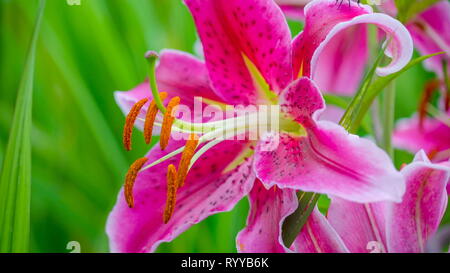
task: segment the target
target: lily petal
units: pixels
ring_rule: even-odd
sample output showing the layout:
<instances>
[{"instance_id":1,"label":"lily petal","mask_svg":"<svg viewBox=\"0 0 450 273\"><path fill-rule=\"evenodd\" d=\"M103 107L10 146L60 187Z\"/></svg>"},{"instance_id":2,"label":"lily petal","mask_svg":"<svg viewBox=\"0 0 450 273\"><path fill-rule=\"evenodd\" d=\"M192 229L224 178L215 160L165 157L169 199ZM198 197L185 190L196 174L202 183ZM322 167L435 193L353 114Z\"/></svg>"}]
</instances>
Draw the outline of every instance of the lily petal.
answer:
<instances>
[{"instance_id":1,"label":"lily petal","mask_svg":"<svg viewBox=\"0 0 450 273\"><path fill-rule=\"evenodd\" d=\"M207 151L193 166L189 172L184 186L178 189L177 200L173 216L167 224L163 224L163 214L167 194L166 169L169 164L177 164L180 157L174 157L153 168L148 169L139 173L133 190L134 194L135 204L134 208L129 208L123 196L123 189L120 191L117 202L109 216L106 229L110 242L111 252L153 252L161 242L169 242L191 226L213 214L231 210L237 202L243 198L251 189L255 178L251 166L251 160L246 160L233 170L223 173L228 164L232 162L247 146L240 142L224 141ZM149 163L163 156L166 152L161 151L156 145L147 155ZM183 141L171 141L166 150L173 150L185 144Z\"/></svg>"},{"instance_id":2,"label":"lily petal","mask_svg":"<svg viewBox=\"0 0 450 273\"><path fill-rule=\"evenodd\" d=\"M300 253L345 253L349 252L349 251L342 240L337 233L329 223L325 217L325 216L321 214L316 207L309 217L305 225L299 235L294 242L293 246L296 251Z\"/></svg>"},{"instance_id":3,"label":"lily petal","mask_svg":"<svg viewBox=\"0 0 450 273\"><path fill-rule=\"evenodd\" d=\"M206 67L203 62L191 55L180 51L172 50L163 50L160 55L160 60L156 70L156 77L159 90L167 92L170 97L179 96L183 104L191 108L189 109L194 109L194 97L201 97L216 101L221 101L211 88ZM133 89L125 92L119 91L114 93L115 100L123 112L127 114L136 102L144 98L153 98L148 81L146 81ZM148 103L139 114L139 118L145 119ZM143 121L138 119L136 122L136 126L141 129L143 128ZM162 116L158 116L158 120L162 120Z\"/></svg>"},{"instance_id":4,"label":"lily petal","mask_svg":"<svg viewBox=\"0 0 450 273\"><path fill-rule=\"evenodd\" d=\"M292 79L290 33L287 23L281 10L272 0L251 0L247 1L233 0L184 0L192 14L202 43L206 62L213 87L217 92L227 103L236 104L243 104L256 103L259 97L258 88L252 77L246 59L252 63L272 90L279 93Z\"/></svg>"},{"instance_id":5,"label":"lily petal","mask_svg":"<svg viewBox=\"0 0 450 273\"><path fill-rule=\"evenodd\" d=\"M386 232L385 223L386 211L384 203L379 202L375 203L361 204L349 201L336 197L332 197L332 199L327 216L330 223L337 232L342 238L346 245L352 253L365 253L373 251L380 252L386 252Z\"/></svg>"},{"instance_id":6,"label":"lily petal","mask_svg":"<svg viewBox=\"0 0 450 273\"><path fill-rule=\"evenodd\" d=\"M295 135L281 132L278 137L267 133L258 144L255 156L255 168L258 178L268 187L276 185L282 188L290 188L302 190L308 192L316 192L333 195L352 201L364 203L389 200L399 202L404 192L405 185L402 176L395 168L391 160L387 154L370 141L348 133L345 129L338 125L327 121L315 121L317 117L323 109L324 102L317 88L309 78L301 78L288 87L279 99L283 111L289 114L306 129L306 135ZM275 147L269 152L266 147Z\"/></svg>"},{"instance_id":7,"label":"lily petal","mask_svg":"<svg viewBox=\"0 0 450 273\"><path fill-rule=\"evenodd\" d=\"M278 189L276 188L266 189L261 182L255 182L253 189L249 195L250 209L250 213L247 220L247 226L237 235L237 247L239 252L258 253L282 253L291 251L284 246L281 235L281 229L284 219L295 211L298 206L298 201L294 190L286 189Z\"/></svg>"},{"instance_id":8,"label":"lily petal","mask_svg":"<svg viewBox=\"0 0 450 273\"><path fill-rule=\"evenodd\" d=\"M378 13L372 13L372 7L365 5L360 5L354 2L350 1L350 5L336 5L336 0L319 0L309 3L305 8L306 21L304 31L293 40L293 47L294 75L300 75L309 76L314 79L319 71L317 63L323 51L330 41L340 32L350 27L361 24L374 24L383 30L393 38L388 47L387 54L393 58L389 66L377 68L377 75L384 76L399 71L408 63L412 56L413 50L412 38L406 28L397 20L387 15Z\"/></svg>"},{"instance_id":9,"label":"lily petal","mask_svg":"<svg viewBox=\"0 0 450 273\"><path fill-rule=\"evenodd\" d=\"M304 8L307 3L311 2L311 0L275 0L275 1L280 7L283 11L287 17L296 20L303 21L305 17L304 16Z\"/></svg>"},{"instance_id":10,"label":"lily petal","mask_svg":"<svg viewBox=\"0 0 450 273\"><path fill-rule=\"evenodd\" d=\"M416 115L408 119L403 119L398 122L394 131L393 138L394 143L397 147L408 150L412 153L415 153L422 149L428 154L432 154L438 152L450 149L450 127L439 120L431 118L425 118L421 128L419 119Z\"/></svg>"},{"instance_id":11,"label":"lily petal","mask_svg":"<svg viewBox=\"0 0 450 273\"><path fill-rule=\"evenodd\" d=\"M341 95L354 95L356 92L363 77L365 67L369 59L367 26L363 25L355 25L337 33L323 49L320 56L317 61L315 70L319 72L315 74L314 79L320 89L325 93L329 93Z\"/></svg>"},{"instance_id":12,"label":"lily petal","mask_svg":"<svg viewBox=\"0 0 450 273\"><path fill-rule=\"evenodd\" d=\"M434 235L438 228L446 208L448 199L446 188L450 173L450 168L440 165L431 163L427 158L424 152L420 151L413 162L401 170L406 179L406 192L401 203L392 205L390 216L387 221L387 240L389 252L424 252L427 240Z\"/></svg>"},{"instance_id":13,"label":"lily petal","mask_svg":"<svg viewBox=\"0 0 450 273\"><path fill-rule=\"evenodd\" d=\"M416 47L422 55L427 55L443 51L446 53L431 58L425 61L425 66L430 70L435 72L441 77L443 77L442 60L450 60L450 2L445 0L437 3L418 15L407 26L411 33ZM450 69L450 64L448 64L448 68Z\"/></svg>"}]
</instances>

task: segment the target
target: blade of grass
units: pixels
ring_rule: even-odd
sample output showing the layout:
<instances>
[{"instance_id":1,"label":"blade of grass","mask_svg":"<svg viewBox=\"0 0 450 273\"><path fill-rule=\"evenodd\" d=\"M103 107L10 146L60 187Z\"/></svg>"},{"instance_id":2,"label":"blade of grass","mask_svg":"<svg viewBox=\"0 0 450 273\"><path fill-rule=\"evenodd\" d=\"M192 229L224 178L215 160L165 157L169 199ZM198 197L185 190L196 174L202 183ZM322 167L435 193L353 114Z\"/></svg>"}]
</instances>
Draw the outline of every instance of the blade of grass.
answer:
<instances>
[{"instance_id":1,"label":"blade of grass","mask_svg":"<svg viewBox=\"0 0 450 273\"><path fill-rule=\"evenodd\" d=\"M85 84L76 68L69 52L64 48L63 43L50 26L46 29L44 42L50 56L53 60L66 81L67 85L71 87L67 90L73 98L77 108L86 120L86 124L91 131L93 137L99 146L100 149L103 153L104 157L111 167L116 176L120 178L127 165L126 160L103 114L98 107L89 89Z\"/></svg>"},{"instance_id":2,"label":"blade of grass","mask_svg":"<svg viewBox=\"0 0 450 273\"><path fill-rule=\"evenodd\" d=\"M38 14L36 19L33 33L24 70L18 91L17 101L6 151L1 174L0 179L0 252L27 252L29 244L30 218L31 176L31 137L32 115L32 102L35 58L36 46L45 5L45 0L41 0L39 4Z\"/></svg>"}]
</instances>

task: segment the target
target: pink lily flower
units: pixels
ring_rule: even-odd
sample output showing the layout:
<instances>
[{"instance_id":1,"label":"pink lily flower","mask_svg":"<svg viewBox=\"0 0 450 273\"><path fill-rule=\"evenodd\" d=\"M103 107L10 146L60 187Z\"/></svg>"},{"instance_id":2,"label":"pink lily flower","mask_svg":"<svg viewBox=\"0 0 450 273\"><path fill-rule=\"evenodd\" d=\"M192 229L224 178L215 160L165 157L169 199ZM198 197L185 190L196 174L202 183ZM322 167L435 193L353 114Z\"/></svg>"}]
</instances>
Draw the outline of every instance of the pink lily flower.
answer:
<instances>
[{"instance_id":1,"label":"pink lily flower","mask_svg":"<svg viewBox=\"0 0 450 273\"><path fill-rule=\"evenodd\" d=\"M328 220L341 237L351 252L367 252L371 250L379 252L425 252L427 240L436 233L446 208L448 199L446 188L450 175L450 164L431 164L424 151L419 151L412 163L403 168L401 172L406 181L406 191L402 203L383 202L364 204L359 204L347 201L337 197L333 197L328 213Z\"/></svg>"},{"instance_id":2,"label":"pink lily flower","mask_svg":"<svg viewBox=\"0 0 450 273\"><path fill-rule=\"evenodd\" d=\"M281 227L286 217L293 213L298 206L298 202L296 194L294 190L286 189L282 190L266 189L261 182L256 182L249 195L249 199L251 210L247 220L247 226L237 235L237 248L239 252L248 253L289 253L293 252L304 253L348 253L349 251L338 234L323 215L315 208L299 235L289 249L285 247L281 235Z\"/></svg>"},{"instance_id":3,"label":"pink lily flower","mask_svg":"<svg viewBox=\"0 0 450 273\"><path fill-rule=\"evenodd\" d=\"M448 115L443 117L440 119L428 117L424 118L422 123L417 115L411 118L401 120L398 122L395 130L393 136L394 145L409 152L414 153L422 149L426 152L429 157L435 162L445 161L450 159L450 112Z\"/></svg>"},{"instance_id":4,"label":"pink lily flower","mask_svg":"<svg viewBox=\"0 0 450 273\"><path fill-rule=\"evenodd\" d=\"M404 181L385 152L369 141L347 133L340 125L317 119L326 107L318 88L310 78L318 73L315 60L331 38L342 30L357 24L374 23L393 37L391 45L392 61L389 65L378 69L378 73L383 75L396 72L409 62L412 52L412 41L406 29L396 20L386 15L372 13L371 7L354 5L337 7L334 0L317 0L307 6L305 31L293 40L283 14L279 7L271 0L253 0L244 2L235 0L184 0L193 15L203 47L205 60L201 61L190 55L174 51L163 51L155 74L159 87L171 96L179 96L188 107L194 107L194 97L198 96L229 105L281 105L280 143L277 147L274 133L265 132L261 141L235 140L200 142L200 150L190 157L195 159L182 186L173 188L172 182L174 165L180 161L179 149L186 142L171 140L163 153L159 147L152 148L146 157L147 164L131 169L130 177L134 177L133 203L124 197L124 189L119 193L118 200L108 219L107 228L111 250L115 252L152 252L162 242L169 242L191 226L216 213L231 210L238 201L256 189L254 185L256 178L267 188L273 186L279 194L293 198L290 194L297 190L312 191L336 196L357 202L392 201L399 202L404 192ZM145 83L130 91L116 93L116 99L125 113L144 98L151 98L149 86ZM237 122L214 126L214 132L235 132ZM295 210L295 199L284 202L291 205L285 211ZM277 148L267 152L264 146L272 146ZM166 169L170 169L168 176L169 188L166 182ZM202 120L204 126L210 126L207 120Z\"/></svg>"},{"instance_id":5,"label":"pink lily flower","mask_svg":"<svg viewBox=\"0 0 450 273\"><path fill-rule=\"evenodd\" d=\"M450 157L450 145L449 141L450 133L450 111L448 111L449 103L448 91L443 83L441 85L443 92L441 107L444 111L442 117L438 118L427 117L422 120L417 116L407 119L401 120L397 125L394 134L394 143L398 147L414 153L422 149L436 162L448 160ZM442 51L446 53L431 58L425 61L425 66L431 71L435 72L440 79L444 78L443 64L447 62L448 71L450 71L450 3L447 1L440 1L429 8L414 18L407 26L414 40L416 48L424 55ZM387 9L390 13L396 13L392 6ZM420 113L422 116L426 113Z\"/></svg>"},{"instance_id":6,"label":"pink lily flower","mask_svg":"<svg viewBox=\"0 0 450 273\"><path fill-rule=\"evenodd\" d=\"M450 66L449 62L450 58L450 2L443 0L433 5L413 18L408 22L407 27L413 38L415 46L421 54L426 55L444 51L446 53L431 58L425 61L425 67L434 72L441 78L443 78L443 61L447 60L448 71L450 71ZM394 15L398 12L394 6L393 1L389 1L382 6L387 13Z\"/></svg>"},{"instance_id":7,"label":"pink lily flower","mask_svg":"<svg viewBox=\"0 0 450 273\"><path fill-rule=\"evenodd\" d=\"M364 204L352 202L333 196L327 218L315 209L290 249L285 248L281 236L281 225L286 217L294 211L297 205L296 192L287 190L281 191L266 190L262 185L255 185L249 196L252 212L249 216L246 228L240 232L237 238L237 244L239 252L275 252L324 253L411 252L424 252L428 240L435 235L446 209L449 189L445 190L450 178L450 162L438 164L431 163L423 151L419 151L412 163L403 168L401 172L406 181L406 191L402 203L382 202ZM273 221L280 224L277 226L273 225ZM264 236L260 235L264 231Z\"/></svg>"}]
</instances>

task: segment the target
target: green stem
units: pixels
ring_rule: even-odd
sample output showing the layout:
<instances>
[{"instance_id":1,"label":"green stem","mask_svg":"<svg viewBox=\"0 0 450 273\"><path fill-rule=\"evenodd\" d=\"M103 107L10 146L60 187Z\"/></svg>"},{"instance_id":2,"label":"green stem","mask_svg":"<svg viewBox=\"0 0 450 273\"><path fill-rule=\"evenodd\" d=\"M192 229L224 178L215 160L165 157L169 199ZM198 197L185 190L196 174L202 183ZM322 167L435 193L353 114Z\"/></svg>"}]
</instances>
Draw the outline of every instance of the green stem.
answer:
<instances>
[{"instance_id":1,"label":"green stem","mask_svg":"<svg viewBox=\"0 0 450 273\"><path fill-rule=\"evenodd\" d=\"M389 85L384 94L383 99L383 107L384 111L383 116L383 137L382 146L385 151L389 154L392 159L394 155L392 144L392 133L394 125L395 103L395 81L392 81Z\"/></svg>"},{"instance_id":2,"label":"green stem","mask_svg":"<svg viewBox=\"0 0 450 273\"><path fill-rule=\"evenodd\" d=\"M448 64L447 60L444 59L442 62L443 68L444 85L445 91L444 102L445 104L444 109L447 110L450 108L450 81L448 73L448 68L447 64Z\"/></svg>"}]
</instances>

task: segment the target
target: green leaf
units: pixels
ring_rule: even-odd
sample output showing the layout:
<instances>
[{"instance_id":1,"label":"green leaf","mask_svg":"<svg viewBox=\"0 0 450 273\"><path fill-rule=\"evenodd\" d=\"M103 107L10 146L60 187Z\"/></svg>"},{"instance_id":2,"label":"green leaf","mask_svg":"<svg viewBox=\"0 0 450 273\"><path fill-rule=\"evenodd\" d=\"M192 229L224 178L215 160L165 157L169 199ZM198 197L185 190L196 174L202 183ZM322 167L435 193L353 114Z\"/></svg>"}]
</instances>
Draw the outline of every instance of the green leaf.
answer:
<instances>
[{"instance_id":1,"label":"green leaf","mask_svg":"<svg viewBox=\"0 0 450 273\"><path fill-rule=\"evenodd\" d=\"M372 78L374 73L374 70L379 62L377 61L369 73L360 90L352 101L341 121L341 125L351 133L355 133L361 124L361 122L375 99L380 93L383 90L394 80L414 66L429 58L442 54L442 52L419 57L409 62L402 70L384 77L378 78L372 82Z\"/></svg>"},{"instance_id":2,"label":"green leaf","mask_svg":"<svg viewBox=\"0 0 450 273\"><path fill-rule=\"evenodd\" d=\"M282 231L282 235L283 241L286 247L290 247L298 235L305 224L317 203L318 199L319 201L320 194L300 191L297 195L299 199L299 203L298 207L294 212L294 213L287 217L283 224Z\"/></svg>"},{"instance_id":3,"label":"green leaf","mask_svg":"<svg viewBox=\"0 0 450 273\"><path fill-rule=\"evenodd\" d=\"M356 133L364 117L364 113L363 115L360 114L364 99L367 95L367 92L372 82L375 75L376 70L378 66L381 62L383 58L384 54L384 47L380 52L370 70L367 72L362 84L359 89L357 93L352 100L345 113L341 119L340 123L345 129L351 133Z\"/></svg>"},{"instance_id":4,"label":"green leaf","mask_svg":"<svg viewBox=\"0 0 450 273\"><path fill-rule=\"evenodd\" d=\"M419 57L412 60L401 70L397 72L384 77L381 77L375 80L369 87L367 93L367 97L364 99L363 104L362 111L359 115L364 115L368 108L372 104L374 100L380 93L383 90L394 80L410 69L414 66L430 58L445 53L443 52L436 53Z\"/></svg>"},{"instance_id":5,"label":"green leaf","mask_svg":"<svg viewBox=\"0 0 450 273\"><path fill-rule=\"evenodd\" d=\"M32 115L32 100L36 45L45 5L45 0L41 0L37 16L25 66L20 83L12 125L3 163L2 171L0 177L0 252L24 252L28 251L29 241L30 219L31 175L31 137Z\"/></svg>"},{"instance_id":6,"label":"green leaf","mask_svg":"<svg viewBox=\"0 0 450 273\"><path fill-rule=\"evenodd\" d=\"M425 10L432 5L440 1L441 0L413 0L415 1L407 0L395 0L395 3L398 10L398 14L397 17L400 21L404 23L409 21L415 17L416 15Z\"/></svg>"}]
</instances>

